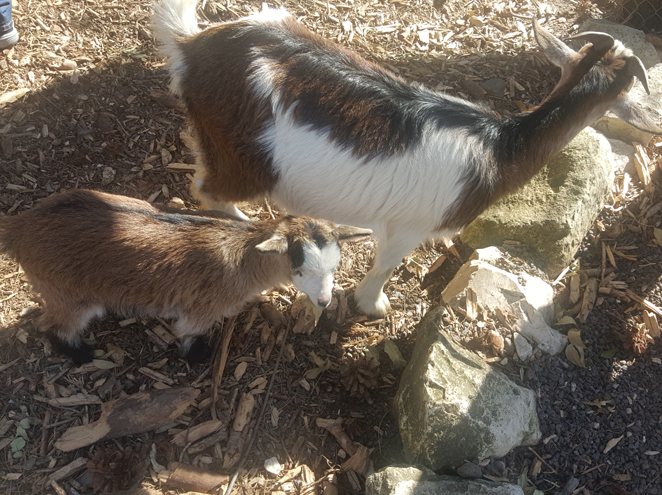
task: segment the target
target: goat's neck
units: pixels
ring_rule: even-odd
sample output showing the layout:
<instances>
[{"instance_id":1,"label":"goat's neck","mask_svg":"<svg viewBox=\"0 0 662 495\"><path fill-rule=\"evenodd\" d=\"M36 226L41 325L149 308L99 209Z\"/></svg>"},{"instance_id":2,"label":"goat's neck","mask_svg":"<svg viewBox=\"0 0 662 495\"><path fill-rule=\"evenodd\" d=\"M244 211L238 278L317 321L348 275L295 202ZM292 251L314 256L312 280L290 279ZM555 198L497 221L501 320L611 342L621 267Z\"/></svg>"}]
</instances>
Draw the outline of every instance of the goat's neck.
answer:
<instances>
[{"instance_id":1,"label":"goat's neck","mask_svg":"<svg viewBox=\"0 0 662 495\"><path fill-rule=\"evenodd\" d=\"M564 98L549 100L531 112L518 115L504 123L506 131L503 136L509 143L501 149L507 150L501 158L503 178L507 180L509 191L517 188L538 172L547 162L551 156L561 150L585 127L593 122L608 109L611 100L601 95L591 94L576 88Z\"/></svg>"}]
</instances>

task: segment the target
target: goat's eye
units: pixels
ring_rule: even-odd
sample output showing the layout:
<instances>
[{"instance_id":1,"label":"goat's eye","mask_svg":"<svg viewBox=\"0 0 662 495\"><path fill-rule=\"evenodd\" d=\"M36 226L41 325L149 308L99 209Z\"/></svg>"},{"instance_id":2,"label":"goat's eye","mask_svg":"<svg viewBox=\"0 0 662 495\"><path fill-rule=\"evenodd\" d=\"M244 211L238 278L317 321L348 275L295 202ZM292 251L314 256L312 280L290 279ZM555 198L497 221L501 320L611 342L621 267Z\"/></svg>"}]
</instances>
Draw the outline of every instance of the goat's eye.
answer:
<instances>
[{"instance_id":1,"label":"goat's eye","mask_svg":"<svg viewBox=\"0 0 662 495\"><path fill-rule=\"evenodd\" d=\"M295 270L294 273L295 276L299 276L299 277L303 276L302 271L300 270Z\"/></svg>"}]
</instances>

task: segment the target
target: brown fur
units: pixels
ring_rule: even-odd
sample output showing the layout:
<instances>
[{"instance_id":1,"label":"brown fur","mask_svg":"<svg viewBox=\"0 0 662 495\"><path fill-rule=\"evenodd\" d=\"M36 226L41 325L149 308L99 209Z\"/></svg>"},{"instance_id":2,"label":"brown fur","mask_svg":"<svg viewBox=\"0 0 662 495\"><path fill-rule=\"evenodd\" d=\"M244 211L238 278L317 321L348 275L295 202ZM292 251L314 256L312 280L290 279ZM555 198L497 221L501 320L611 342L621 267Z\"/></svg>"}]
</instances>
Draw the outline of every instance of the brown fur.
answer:
<instances>
[{"instance_id":1,"label":"brown fur","mask_svg":"<svg viewBox=\"0 0 662 495\"><path fill-rule=\"evenodd\" d=\"M49 197L33 209L18 216L0 218L0 248L15 257L45 303L39 327L74 349L80 345L80 334L91 318L100 314L101 308L123 315L161 316L174 319L173 327L178 337L186 338L202 334L216 321L236 313L261 291L290 281L294 262L288 254L269 254L257 251L256 246L276 234L284 235L290 247L307 242L337 242L338 238L332 224L307 218L288 217L278 220L255 222L164 212L141 200L86 190L74 190Z\"/></svg>"},{"instance_id":2,"label":"brown fur","mask_svg":"<svg viewBox=\"0 0 662 495\"><path fill-rule=\"evenodd\" d=\"M247 57L244 48L246 39L236 36L245 23L238 22L218 25L204 31L180 46L186 57L188 70L182 82L184 99L194 127L198 148L205 170L204 182L199 191L215 200L233 202L252 198L265 194L271 190L277 178L271 170L270 159L260 149L255 141L246 139L241 136L256 136L271 116L271 109L262 101L249 97L250 92L247 77L252 57ZM218 46L225 46L225 52L219 57ZM226 77L230 73L237 77Z\"/></svg>"}]
</instances>

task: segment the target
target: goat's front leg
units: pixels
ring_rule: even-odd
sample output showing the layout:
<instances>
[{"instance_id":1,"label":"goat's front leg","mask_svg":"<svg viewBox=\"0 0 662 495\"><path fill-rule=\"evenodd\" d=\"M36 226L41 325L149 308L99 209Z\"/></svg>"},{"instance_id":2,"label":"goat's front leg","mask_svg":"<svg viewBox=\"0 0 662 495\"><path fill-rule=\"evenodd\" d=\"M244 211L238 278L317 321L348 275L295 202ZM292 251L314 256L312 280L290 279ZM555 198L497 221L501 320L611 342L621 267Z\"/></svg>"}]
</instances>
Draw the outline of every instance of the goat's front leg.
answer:
<instances>
[{"instance_id":1,"label":"goat's front leg","mask_svg":"<svg viewBox=\"0 0 662 495\"><path fill-rule=\"evenodd\" d=\"M390 277L395 267L413 250L425 239L425 235L418 232L398 231L389 227L384 234L376 231L375 235L377 242L376 252L373 266L356 288L355 297L356 304L361 312L370 315L382 317L390 310L390 303L387 296L383 291L384 286Z\"/></svg>"}]
</instances>

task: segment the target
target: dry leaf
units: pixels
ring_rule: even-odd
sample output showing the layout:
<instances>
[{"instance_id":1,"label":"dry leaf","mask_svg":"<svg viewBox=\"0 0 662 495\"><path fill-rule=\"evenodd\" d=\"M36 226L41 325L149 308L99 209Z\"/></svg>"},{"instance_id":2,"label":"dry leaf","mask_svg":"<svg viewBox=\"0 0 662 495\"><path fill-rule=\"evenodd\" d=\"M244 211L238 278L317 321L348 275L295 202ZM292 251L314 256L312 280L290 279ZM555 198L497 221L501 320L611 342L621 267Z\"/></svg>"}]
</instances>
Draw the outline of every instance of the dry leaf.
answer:
<instances>
[{"instance_id":1,"label":"dry leaf","mask_svg":"<svg viewBox=\"0 0 662 495\"><path fill-rule=\"evenodd\" d=\"M658 228L654 228L654 236L656 241L659 246L662 246L662 229Z\"/></svg>"},{"instance_id":2,"label":"dry leaf","mask_svg":"<svg viewBox=\"0 0 662 495\"><path fill-rule=\"evenodd\" d=\"M273 427L277 427L279 422L280 412L275 406L272 406L271 413L271 422Z\"/></svg>"},{"instance_id":3,"label":"dry leaf","mask_svg":"<svg viewBox=\"0 0 662 495\"><path fill-rule=\"evenodd\" d=\"M606 446L603 451L604 454L608 453L611 449L612 449L622 440L623 436L622 434L621 436L614 438L610 439L607 443Z\"/></svg>"},{"instance_id":4,"label":"dry leaf","mask_svg":"<svg viewBox=\"0 0 662 495\"><path fill-rule=\"evenodd\" d=\"M117 367L117 364L113 362L105 360L95 359L91 362L96 368L104 370L111 369Z\"/></svg>"},{"instance_id":5,"label":"dry leaf","mask_svg":"<svg viewBox=\"0 0 662 495\"><path fill-rule=\"evenodd\" d=\"M292 328L293 333L312 333L321 315L323 310L311 302L307 295L303 294L299 294L293 303L291 309L291 315L295 325Z\"/></svg>"},{"instance_id":6,"label":"dry leaf","mask_svg":"<svg viewBox=\"0 0 662 495\"><path fill-rule=\"evenodd\" d=\"M575 326L577 325L575 321L572 317L568 316L564 316L558 320L556 324L558 326L566 326L571 325Z\"/></svg>"},{"instance_id":7,"label":"dry leaf","mask_svg":"<svg viewBox=\"0 0 662 495\"><path fill-rule=\"evenodd\" d=\"M566 346L565 352L566 358L572 363L580 367L585 368L585 362L584 351L582 347L578 347L571 343Z\"/></svg>"},{"instance_id":8,"label":"dry leaf","mask_svg":"<svg viewBox=\"0 0 662 495\"><path fill-rule=\"evenodd\" d=\"M582 349L586 348L586 347L582 340L581 335L581 331L577 328L569 330L567 335L569 342L577 347Z\"/></svg>"},{"instance_id":9,"label":"dry leaf","mask_svg":"<svg viewBox=\"0 0 662 495\"><path fill-rule=\"evenodd\" d=\"M234 371L234 378L238 381L242 378L246 371L248 366L248 363L244 361L244 362L239 363L236 367Z\"/></svg>"}]
</instances>

